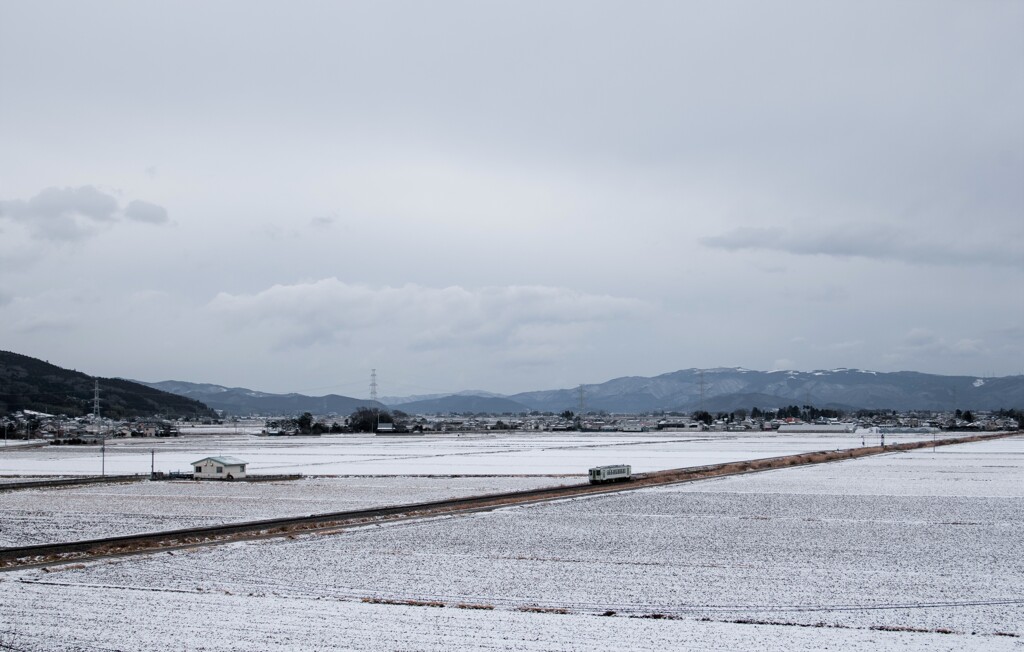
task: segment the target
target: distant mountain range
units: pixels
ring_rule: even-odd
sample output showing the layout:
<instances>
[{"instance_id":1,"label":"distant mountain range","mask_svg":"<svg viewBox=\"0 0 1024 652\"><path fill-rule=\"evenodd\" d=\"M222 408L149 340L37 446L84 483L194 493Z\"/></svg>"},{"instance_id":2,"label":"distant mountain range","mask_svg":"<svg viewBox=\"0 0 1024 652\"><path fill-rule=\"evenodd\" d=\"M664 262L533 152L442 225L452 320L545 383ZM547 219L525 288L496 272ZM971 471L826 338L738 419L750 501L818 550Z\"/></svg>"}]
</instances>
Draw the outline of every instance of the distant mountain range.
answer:
<instances>
[{"instance_id":1,"label":"distant mountain range","mask_svg":"<svg viewBox=\"0 0 1024 652\"><path fill-rule=\"evenodd\" d=\"M309 412L319 415L334 413L346 417L360 407L387 409L385 405L380 402L331 394L319 397L313 397L295 393L285 394L272 394L239 387L230 388L218 385L194 383L182 381L164 381L160 382L143 382L146 386L201 401L210 407L230 415L293 415Z\"/></svg>"},{"instance_id":2,"label":"distant mountain range","mask_svg":"<svg viewBox=\"0 0 1024 652\"><path fill-rule=\"evenodd\" d=\"M584 410L631 414L664 411L691 412L701 409L714 413L753 408L770 409L793 405L846 410L871 409L952 411L956 409L989 410L1024 407L1024 375L991 378L968 376L947 376L904 371L887 373L842 368L816 371L755 371L741 368L691 369L649 377L624 377L582 387ZM361 407L399 410L411 414L559 412L580 409L580 387L504 395L475 390L456 393L387 398L382 402L336 395L313 397L296 393L274 394L243 388L179 381L145 382L100 378L102 415L116 418L159 415L170 417L215 417L214 409L229 415L294 415L303 413L348 415ZM95 377L20 354L0 350L0 414L25 410L76 416L91 413Z\"/></svg>"},{"instance_id":3,"label":"distant mountain range","mask_svg":"<svg viewBox=\"0 0 1024 652\"><path fill-rule=\"evenodd\" d=\"M0 415L26 410L45 413L72 416L83 416L92 413L95 384L100 381L100 416L115 418L162 416L166 417L215 418L216 413L201 402L124 379L112 378L97 378L78 371L65 369L38 359L7 351L0 351Z\"/></svg>"},{"instance_id":4,"label":"distant mountain range","mask_svg":"<svg viewBox=\"0 0 1024 652\"><path fill-rule=\"evenodd\" d=\"M646 413L658 411L690 412L701 409L717 412L756 407L766 409L805 404L834 409L951 410L957 409L986 410L1024 407L1024 376L985 378L969 376L947 376L909 372L886 373L849 369L811 371L756 371L739 368L685 369L652 377L622 377L599 384L583 385L584 410L620 413ZM231 414L292 414L304 412L347 415L359 407L388 407L412 414L555 412L579 409L579 388L526 392L507 396L479 391L468 391L455 394L389 398L379 402L334 395L315 398L298 394L269 394L246 389L173 381L147 385L193 398Z\"/></svg>"},{"instance_id":5,"label":"distant mountain range","mask_svg":"<svg viewBox=\"0 0 1024 652\"><path fill-rule=\"evenodd\" d=\"M1024 376L985 378L969 376L947 376L910 372L885 373L850 369L819 370L810 372L790 371L756 371L739 368L718 368L709 370L687 369L650 377L623 377L600 384L583 386L585 409L624 413L640 413L660 410L687 412L703 409L713 412L758 407L763 409L808 404L816 407L850 410L860 409L933 410L1018 408L1024 406ZM579 403L579 388L514 394L507 398L535 409L547 411L576 410Z\"/></svg>"}]
</instances>

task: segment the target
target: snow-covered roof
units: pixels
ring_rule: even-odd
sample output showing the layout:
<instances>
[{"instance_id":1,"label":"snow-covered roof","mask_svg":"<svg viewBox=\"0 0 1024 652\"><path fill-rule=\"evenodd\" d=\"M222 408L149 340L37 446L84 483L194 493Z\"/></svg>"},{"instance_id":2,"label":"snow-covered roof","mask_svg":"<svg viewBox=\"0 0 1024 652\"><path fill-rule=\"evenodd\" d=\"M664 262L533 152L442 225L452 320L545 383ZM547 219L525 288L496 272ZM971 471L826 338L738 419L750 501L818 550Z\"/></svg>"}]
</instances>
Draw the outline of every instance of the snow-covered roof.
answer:
<instances>
[{"instance_id":1,"label":"snow-covered roof","mask_svg":"<svg viewBox=\"0 0 1024 652\"><path fill-rule=\"evenodd\" d=\"M210 457L206 457L192 463L193 466L209 460L221 465L230 466L247 464L247 462L238 458L230 456L214 456Z\"/></svg>"}]
</instances>

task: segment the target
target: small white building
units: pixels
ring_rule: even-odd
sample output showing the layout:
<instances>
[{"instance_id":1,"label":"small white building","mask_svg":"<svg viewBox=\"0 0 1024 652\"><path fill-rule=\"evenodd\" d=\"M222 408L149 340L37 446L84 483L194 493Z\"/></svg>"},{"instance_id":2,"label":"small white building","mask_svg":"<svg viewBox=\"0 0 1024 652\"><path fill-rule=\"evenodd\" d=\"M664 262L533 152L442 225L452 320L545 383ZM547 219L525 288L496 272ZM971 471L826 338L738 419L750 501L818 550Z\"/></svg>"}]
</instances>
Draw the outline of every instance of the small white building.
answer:
<instances>
[{"instance_id":1,"label":"small white building","mask_svg":"<svg viewBox=\"0 0 1024 652\"><path fill-rule=\"evenodd\" d=\"M238 479L246 477L246 462L238 458L227 456L216 456L201 459L192 463L194 479Z\"/></svg>"}]
</instances>

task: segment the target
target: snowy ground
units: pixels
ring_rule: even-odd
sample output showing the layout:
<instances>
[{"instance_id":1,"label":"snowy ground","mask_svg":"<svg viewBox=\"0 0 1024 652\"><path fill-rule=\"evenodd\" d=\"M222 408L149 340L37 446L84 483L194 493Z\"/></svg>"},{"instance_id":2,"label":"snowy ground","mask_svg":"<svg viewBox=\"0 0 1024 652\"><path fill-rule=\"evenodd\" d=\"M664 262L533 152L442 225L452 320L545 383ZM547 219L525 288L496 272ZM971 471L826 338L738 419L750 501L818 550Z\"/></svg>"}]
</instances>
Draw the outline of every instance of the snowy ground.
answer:
<instances>
[{"instance_id":1,"label":"snowy ground","mask_svg":"<svg viewBox=\"0 0 1024 652\"><path fill-rule=\"evenodd\" d=\"M308 477L297 480L247 483L243 482L149 481L113 484L97 484L20 490L0 494L0 546L13 546L97 538L209 525L331 512L560 485L578 480L538 475L534 477L344 477Z\"/></svg>"},{"instance_id":2,"label":"snowy ground","mask_svg":"<svg viewBox=\"0 0 1024 652\"><path fill-rule=\"evenodd\" d=\"M149 474L152 463L157 471L190 471L192 462L210 455L231 455L247 460L249 473L327 475L533 475L574 474L583 477L590 466L623 463L631 464L635 473L829 449L860 447L862 435L801 435L714 433L493 433L484 434L387 437L344 435L297 438L274 438L245 435L199 435L170 439L122 439L109 441L104 456L98 446L59 446L8 452L0 456L0 475L99 475L103 466L109 475ZM887 435L886 442L916 441L929 435ZM878 435L868 435L865 444L878 445Z\"/></svg>"},{"instance_id":3,"label":"snowy ground","mask_svg":"<svg viewBox=\"0 0 1024 652\"><path fill-rule=\"evenodd\" d=\"M1024 650L1024 436L1008 439L781 470L684 485L360 529L337 534L232 544L173 554L164 553L61 568L0 573L0 643L26 650L149 649L172 642L190 649L426 649L582 650L594 647L648 650L819 650ZM437 601L445 608L363 603L366 598L387 601ZM567 614L521 612L529 607L566 610ZM488 611L456 608L467 603L494 607ZM656 613L676 619L632 618Z\"/></svg>"},{"instance_id":4,"label":"snowy ground","mask_svg":"<svg viewBox=\"0 0 1024 652\"><path fill-rule=\"evenodd\" d=\"M0 501L0 546L46 543L287 516L293 516L582 482L589 466L626 462L639 472L858 446L862 436L757 434L621 433L508 433L406 437L339 436L335 437L274 438L218 433L170 439L126 439L109 441L105 454L108 474L148 474L151 460L157 470L189 469L192 461L211 454L230 454L249 461L250 474L319 474L299 481L263 483L154 482L33 489L6 493ZM4 475L96 474L102 465L98 447L56 446L12 452L0 457L0 483ZM339 474L345 477L328 478L320 474Z\"/></svg>"},{"instance_id":5,"label":"snowy ground","mask_svg":"<svg viewBox=\"0 0 1024 652\"><path fill-rule=\"evenodd\" d=\"M684 620L657 620L575 614L553 614L367 604L347 600L299 598L284 592L236 595L217 593L151 591L141 588L22 584L14 588L21 604L4 610L3 614L22 619L0 623L0 648L26 651L133 651L165 649L206 651L293 650L352 650L361 652L487 650L516 652L618 650L645 652L751 651L808 652L828 649L849 652L961 652L968 649L989 652L1019 652L1023 647L1017 638L830 628L826 629Z\"/></svg>"}]
</instances>

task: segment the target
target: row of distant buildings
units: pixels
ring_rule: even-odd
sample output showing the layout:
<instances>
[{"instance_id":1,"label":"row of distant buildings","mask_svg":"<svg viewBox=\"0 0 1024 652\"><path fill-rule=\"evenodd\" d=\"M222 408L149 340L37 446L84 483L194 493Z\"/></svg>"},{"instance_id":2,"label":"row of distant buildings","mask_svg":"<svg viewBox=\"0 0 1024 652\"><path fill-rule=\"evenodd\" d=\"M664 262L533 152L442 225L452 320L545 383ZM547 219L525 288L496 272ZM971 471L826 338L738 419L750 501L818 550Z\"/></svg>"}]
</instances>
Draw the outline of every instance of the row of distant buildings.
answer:
<instances>
[{"instance_id":1,"label":"row of distant buildings","mask_svg":"<svg viewBox=\"0 0 1024 652\"><path fill-rule=\"evenodd\" d=\"M125 437L176 437L180 435L179 424L175 421L159 419L135 419L128 421L105 419L96 420L90 416L76 417L67 417L29 411L21 411L0 419L0 425L3 429L5 437L26 437L46 439L57 442L91 443L104 438Z\"/></svg>"},{"instance_id":2,"label":"row of distant buildings","mask_svg":"<svg viewBox=\"0 0 1024 652\"><path fill-rule=\"evenodd\" d=\"M689 416L586 415L581 419L568 419L561 416L542 415L526 416L419 416L406 421L407 428L425 432L474 432L498 430L560 432L580 430L595 432L641 432L664 431L719 432L763 432L767 431L790 432L808 431L819 432L853 432L860 428L881 428L1001 431L1019 429L1020 425L1015 419L986 412L975 413L970 421L958 417L953 413L920 414L914 413L866 417L843 421L834 418L805 421L796 418L778 419L713 419L708 423Z\"/></svg>"},{"instance_id":3,"label":"row of distant buildings","mask_svg":"<svg viewBox=\"0 0 1024 652\"><path fill-rule=\"evenodd\" d=\"M885 414L846 420L823 418L812 421L796 419L717 418L703 421L690 416L588 414L580 418L549 414L488 416L484 415L420 415L379 425L379 434L406 433L454 433L510 430L532 432L565 432L581 430L591 432L767 432L854 432L860 428L959 430L997 431L1018 430L1021 424L1012 417L990 412L975 412L966 419L958 413L913 413ZM57 442L88 443L111 437L179 437L183 423L158 419L135 419L128 421L94 420L90 417L69 418L32 412L22 412L0 419L6 437L28 437L48 439ZM319 420L332 425L345 424L345 417L330 415ZM274 423L257 418L245 420L249 423ZM234 420L219 424L226 426L238 421Z\"/></svg>"}]
</instances>

